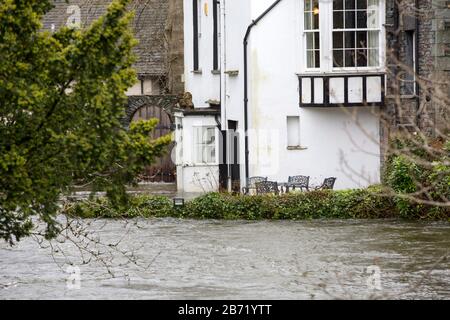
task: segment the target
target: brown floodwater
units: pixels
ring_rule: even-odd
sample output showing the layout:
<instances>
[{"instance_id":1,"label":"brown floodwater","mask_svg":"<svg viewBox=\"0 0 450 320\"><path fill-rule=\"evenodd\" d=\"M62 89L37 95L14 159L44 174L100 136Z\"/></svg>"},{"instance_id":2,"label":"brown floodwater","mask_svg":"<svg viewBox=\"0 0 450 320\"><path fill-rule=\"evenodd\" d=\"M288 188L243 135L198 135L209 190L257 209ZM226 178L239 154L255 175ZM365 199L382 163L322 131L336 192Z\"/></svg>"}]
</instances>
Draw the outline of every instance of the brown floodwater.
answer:
<instances>
[{"instance_id":1,"label":"brown floodwater","mask_svg":"<svg viewBox=\"0 0 450 320\"><path fill-rule=\"evenodd\" d=\"M53 244L53 250L49 247L43 248L33 239L26 239L14 248L0 243L0 299L342 299L450 299L450 224L445 222L409 222L393 220L335 220L254 222L234 221L203 221L168 219L138 219L131 222L108 220L84 221L91 224L87 227L94 242L89 244L89 250L98 249L101 258L84 265L80 263L90 255L67 242ZM68 282L71 263L77 268L75 286ZM130 259L122 254L134 252Z\"/></svg>"}]
</instances>

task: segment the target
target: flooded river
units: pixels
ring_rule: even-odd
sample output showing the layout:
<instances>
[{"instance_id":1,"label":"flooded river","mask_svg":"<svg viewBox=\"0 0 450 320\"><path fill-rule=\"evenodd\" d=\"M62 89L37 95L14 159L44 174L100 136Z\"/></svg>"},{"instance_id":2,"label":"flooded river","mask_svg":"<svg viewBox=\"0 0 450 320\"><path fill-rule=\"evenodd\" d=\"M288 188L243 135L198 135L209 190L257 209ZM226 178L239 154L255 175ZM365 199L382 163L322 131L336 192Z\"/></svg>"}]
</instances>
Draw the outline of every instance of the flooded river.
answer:
<instances>
[{"instance_id":1,"label":"flooded river","mask_svg":"<svg viewBox=\"0 0 450 320\"><path fill-rule=\"evenodd\" d=\"M34 239L27 239L14 248L0 243L0 299L300 299L366 299L370 298L419 299L450 299L450 223L421 223L390 220L384 221L328 220L292 222L199 221L168 219L136 220L130 223L122 221L90 221L87 247L70 243L38 244ZM89 259L89 252L94 252L97 258L84 265Z\"/></svg>"}]
</instances>

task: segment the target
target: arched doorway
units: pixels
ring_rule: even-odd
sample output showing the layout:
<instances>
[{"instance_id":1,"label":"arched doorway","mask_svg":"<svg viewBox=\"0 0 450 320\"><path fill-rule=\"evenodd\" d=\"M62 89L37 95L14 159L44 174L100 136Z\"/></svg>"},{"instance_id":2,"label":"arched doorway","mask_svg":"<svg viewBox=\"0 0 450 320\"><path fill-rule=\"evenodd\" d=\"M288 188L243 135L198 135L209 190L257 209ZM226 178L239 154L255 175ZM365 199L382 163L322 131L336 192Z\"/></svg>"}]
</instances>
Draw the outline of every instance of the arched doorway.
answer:
<instances>
[{"instance_id":1,"label":"arched doorway","mask_svg":"<svg viewBox=\"0 0 450 320\"><path fill-rule=\"evenodd\" d=\"M155 160L154 164L147 167L140 177L141 182L153 182L176 183L176 167L171 158L172 149L174 148L173 142L167 149L165 155ZM148 120L154 118L160 120L151 136L152 140L171 133L172 131L172 121L171 117L163 108L149 105L144 105L136 110L132 118L132 122L143 120Z\"/></svg>"}]
</instances>

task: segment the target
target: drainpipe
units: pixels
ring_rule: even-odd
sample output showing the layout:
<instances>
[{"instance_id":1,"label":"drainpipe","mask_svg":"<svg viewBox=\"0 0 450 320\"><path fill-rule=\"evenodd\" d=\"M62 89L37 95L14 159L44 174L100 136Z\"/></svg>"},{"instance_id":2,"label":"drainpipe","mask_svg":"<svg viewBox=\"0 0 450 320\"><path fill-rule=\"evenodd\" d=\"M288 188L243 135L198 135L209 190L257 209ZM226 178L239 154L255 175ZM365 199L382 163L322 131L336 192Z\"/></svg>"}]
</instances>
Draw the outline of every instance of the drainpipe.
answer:
<instances>
[{"instance_id":1,"label":"drainpipe","mask_svg":"<svg viewBox=\"0 0 450 320\"><path fill-rule=\"evenodd\" d=\"M227 48L226 44L227 28L226 22L227 24L226 0L218 0L220 7L221 12L220 13L220 59L221 63L220 67L221 71L220 80L221 110L221 114L222 130L228 131L227 103L227 75L224 73L227 69ZM230 154L231 153L227 152L224 161L226 161L227 167L227 183L228 191L231 192L231 161ZM226 135L223 142L228 144L227 135ZM228 149L228 145L226 146Z\"/></svg>"},{"instance_id":2,"label":"drainpipe","mask_svg":"<svg viewBox=\"0 0 450 320\"><path fill-rule=\"evenodd\" d=\"M257 25L260 20L261 20L277 6L282 0L277 0L267 9L248 26L243 42L244 46L244 114L245 136L245 174L247 179L249 176L249 150L248 127L248 56L247 52L248 42L252 28Z\"/></svg>"}]
</instances>

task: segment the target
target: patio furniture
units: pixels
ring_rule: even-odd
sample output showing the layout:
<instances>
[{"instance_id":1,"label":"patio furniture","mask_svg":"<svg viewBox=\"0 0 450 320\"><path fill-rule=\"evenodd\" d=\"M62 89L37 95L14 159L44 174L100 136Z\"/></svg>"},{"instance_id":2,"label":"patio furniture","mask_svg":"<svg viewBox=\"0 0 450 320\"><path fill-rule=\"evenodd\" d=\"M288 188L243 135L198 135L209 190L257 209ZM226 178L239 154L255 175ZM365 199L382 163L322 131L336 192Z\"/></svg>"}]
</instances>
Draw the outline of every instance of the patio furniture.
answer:
<instances>
[{"instance_id":1,"label":"patio furniture","mask_svg":"<svg viewBox=\"0 0 450 320\"><path fill-rule=\"evenodd\" d=\"M287 182L278 182L278 186L280 189L282 194L283 193L288 193L290 190L291 184Z\"/></svg>"},{"instance_id":2,"label":"patio furniture","mask_svg":"<svg viewBox=\"0 0 450 320\"><path fill-rule=\"evenodd\" d=\"M302 192L304 188L307 191L309 191L309 185L310 177L308 176L299 175L295 176L289 176L288 181L288 183L286 187L287 188L286 192L288 192L290 187L292 190L296 190L294 189L299 187Z\"/></svg>"},{"instance_id":3,"label":"patio furniture","mask_svg":"<svg viewBox=\"0 0 450 320\"><path fill-rule=\"evenodd\" d=\"M250 189L252 189L256 190L256 183L267 181L267 177L255 176L253 177L247 178L247 182L246 187L243 188L243 193L247 195L250 191Z\"/></svg>"},{"instance_id":4,"label":"patio furniture","mask_svg":"<svg viewBox=\"0 0 450 320\"><path fill-rule=\"evenodd\" d=\"M329 178L325 178L324 181L321 186L316 187L315 190L333 190L335 182L337 179L338 178L330 177Z\"/></svg>"},{"instance_id":5,"label":"patio furniture","mask_svg":"<svg viewBox=\"0 0 450 320\"><path fill-rule=\"evenodd\" d=\"M276 195L278 195L279 194L278 183L273 181L264 181L256 183L256 190L257 194L268 194L272 193Z\"/></svg>"}]
</instances>

